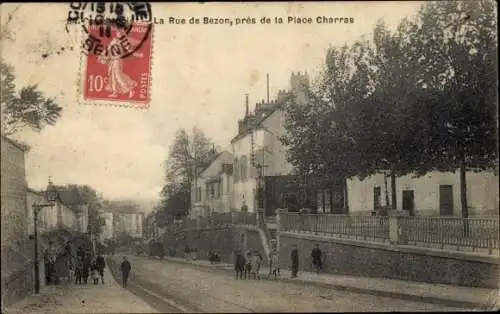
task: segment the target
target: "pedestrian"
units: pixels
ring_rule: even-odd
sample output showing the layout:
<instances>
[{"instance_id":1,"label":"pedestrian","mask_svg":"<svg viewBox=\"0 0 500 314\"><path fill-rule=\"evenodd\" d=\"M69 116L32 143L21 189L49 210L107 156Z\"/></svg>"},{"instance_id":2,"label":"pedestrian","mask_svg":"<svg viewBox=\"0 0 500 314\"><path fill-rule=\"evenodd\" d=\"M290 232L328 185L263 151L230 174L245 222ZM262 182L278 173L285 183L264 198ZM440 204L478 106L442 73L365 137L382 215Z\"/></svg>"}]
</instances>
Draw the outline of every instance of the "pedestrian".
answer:
<instances>
[{"instance_id":1,"label":"pedestrian","mask_svg":"<svg viewBox=\"0 0 500 314\"><path fill-rule=\"evenodd\" d=\"M51 283L51 275L52 269L51 258L49 249L45 249L43 254L44 264L45 267L44 268L46 285L52 284Z\"/></svg>"},{"instance_id":2,"label":"pedestrian","mask_svg":"<svg viewBox=\"0 0 500 314\"><path fill-rule=\"evenodd\" d=\"M105 260L100 251L96 259L97 269L99 273L99 275L101 279L101 283L104 284L104 274L105 264Z\"/></svg>"},{"instance_id":3,"label":"pedestrian","mask_svg":"<svg viewBox=\"0 0 500 314\"><path fill-rule=\"evenodd\" d=\"M186 245L184 252L185 253L185 257L186 261L189 261L190 255L190 248L187 246Z\"/></svg>"},{"instance_id":4,"label":"pedestrian","mask_svg":"<svg viewBox=\"0 0 500 314\"><path fill-rule=\"evenodd\" d=\"M126 256L123 257L123 261L121 264L120 268L122 273L122 277L123 287L126 287L129 274L131 270L131 265Z\"/></svg>"},{"instance_id":5,"label":"pedestrian","mask_svg":"<svg viewBox=\"0 0 500 314\"><path fill-rule=\"evenodd\" d=\"M238 251L236 252L235 261L235 266L236 278L237 280L239 276L240 279L243 279L243 273L245 265L245 259L243 255L242 255L240 251Z\"/></svg>"},{"instance_id":6,"label":"pedestrian","mask_svg":"<svg viewBox=\"0 0 500 314\"><path fill-rule=\"evenodd\" d=\"M88 283L88 279L90 274L90 269L91 263L90 258L90 254L86 253L84 258L83 261L82 273L83 283L86 284Z\"/></svg>"},{"instance_id":7,"label":"pedestrian","mask_svg":"<svg viewBox=\"0 0 500 314\"><path fill-rule=\"evenodd\" d=\"M311 253L312 261L314 270L318 273L322 268L322 252L320 249L318 244L316 244Z\"/></svg>"},{"instance_id":8,"label":"pedestrian","mask_svg":"<svg viewBox=\"0 0 500 314\"><path fill-rule=\"evenodd\" d=\"M279 258L278 253L276 249L272 249L269 255L269 276L274 275L275 280L280 274Z\"/></svg>"},{"instance_id":9,"label":"pedestrian","mask_svg":"<svg viewBox=\"0 0 500 314\"><path fill-rule=\"evenodd\" d=\"M252 259L251 261L252 256L250 252L248 250L245 257L244 275L245 280L246 279L250 279L250 275L252 270Z\"/></svg>"},{"instance_id":10,"label":"pedestrian","mask_svg":"<svg viewBox=\"0 0 500 314\"><path fill-rule=\"evenodd\" d=\"M263 260L262 256L261 255L258 250L255 250L253 255L252 256L252 261L251 272L253 279L257 279L260 280L260 273L259 275L261 265Z\"/></svg>"},{"instance_id":11,"label":"pedestrian","mask_svg":"<svg viewBox=\"0 0 500 314\"><path fill-rule=\"evenodd\" d=\"M292 267L292 278L296 278L297 276L299 265L299 259L297 246L295 243L292 247L291 255Z\"/></svg>"},{"instance_id":12,"label":"pedestrian","mask_svg":"<svg viewBox=\"0 0 500 314\"><path fill-rule=\"evenodd\" d=\"M75 284L82 284L83 274L83 262L82 258L78 257L77 258L75 268Z\"/></svg>"},{"instance_id":13,"label":"pedestrian","mask_svg":"<svg viewBox=\"0 0 500 314\"><path fill-rule=\"evenodd\" d=\"M91 266L91 275L94 285L97 285L99 282L99 275L97 263L98 262L94 261Z\"/></svg>"}]
</instances>

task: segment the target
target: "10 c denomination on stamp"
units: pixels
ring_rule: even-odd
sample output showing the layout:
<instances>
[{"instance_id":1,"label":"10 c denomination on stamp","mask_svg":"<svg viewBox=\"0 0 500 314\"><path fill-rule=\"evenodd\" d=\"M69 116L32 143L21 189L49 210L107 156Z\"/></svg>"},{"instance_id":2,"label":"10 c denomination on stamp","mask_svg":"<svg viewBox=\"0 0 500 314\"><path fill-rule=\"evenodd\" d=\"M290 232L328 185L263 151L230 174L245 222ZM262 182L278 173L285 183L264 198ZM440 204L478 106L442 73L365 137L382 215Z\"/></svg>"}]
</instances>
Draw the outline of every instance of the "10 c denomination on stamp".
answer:
<instances>
[{"instance_id":1,"label":"10 c denomination on stamp","mask_svg":"<svg viewBox=\"0 0 500 314\"><path fill-rule=\"evenodd\" d=\"M84 102L97 104L102 103L116 103L136 107L148 107L151 99L150 95L151 73L152 43L152 36L151 25L148 23L134 22L131 28L126 31L121 27L112 27L109 38L99 36L100 28L93 25L89 27L89 35L81 46L87 53L82 57L86 59L82 80L82 94Z\"/></svg>"}]
</instances>

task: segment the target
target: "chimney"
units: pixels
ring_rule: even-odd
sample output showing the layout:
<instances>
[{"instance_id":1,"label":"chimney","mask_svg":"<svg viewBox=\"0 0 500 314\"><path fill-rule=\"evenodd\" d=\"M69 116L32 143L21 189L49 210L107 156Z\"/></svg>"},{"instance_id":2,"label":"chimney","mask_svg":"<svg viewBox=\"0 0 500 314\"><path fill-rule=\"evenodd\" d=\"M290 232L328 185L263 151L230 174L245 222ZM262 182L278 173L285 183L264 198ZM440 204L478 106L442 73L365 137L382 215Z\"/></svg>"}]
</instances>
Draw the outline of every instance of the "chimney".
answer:
<instances>
[{"instance_id":1,"label":"chimney","mask_svg":"<svg viewBox=\"0 0 500 314\"><path fill-rule=\"evenodd\" d=\"M269 103L269 73L267 73L267 103Z\"/></svg>"},{"instance_id":2,"label":"chimney","mask_svg":"<svg viewBox=\"0 0 500 314\"><path fill-rule=\"evenodd\" d=\"M245 103L246 109L245 113L245 117L247 117L249 114L249 96L248 94L244 95L246 96Z\"/></svg>"}]
</instances>

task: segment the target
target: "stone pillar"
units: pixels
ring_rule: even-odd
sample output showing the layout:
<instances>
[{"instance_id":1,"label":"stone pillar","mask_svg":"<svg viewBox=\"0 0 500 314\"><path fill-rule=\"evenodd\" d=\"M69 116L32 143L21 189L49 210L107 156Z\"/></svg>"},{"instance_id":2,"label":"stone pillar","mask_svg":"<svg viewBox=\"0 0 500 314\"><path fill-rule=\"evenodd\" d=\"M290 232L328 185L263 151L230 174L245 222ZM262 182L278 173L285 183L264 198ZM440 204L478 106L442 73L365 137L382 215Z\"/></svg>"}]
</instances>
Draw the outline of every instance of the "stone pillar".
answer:
<instances>
[{"instance_id":1,"label":"stone pillar","mask_svg":"<svg viewBox=\"0 0 500 314\"><path fill-rule=\"evenodd\" d=\"M404 245L407 244L407 240L406 233L404 227L404 220L406 215L401 211L394 211L389 217L389 232L390 240L391 244L400 244Z\"/></svg>"}]
</instances>

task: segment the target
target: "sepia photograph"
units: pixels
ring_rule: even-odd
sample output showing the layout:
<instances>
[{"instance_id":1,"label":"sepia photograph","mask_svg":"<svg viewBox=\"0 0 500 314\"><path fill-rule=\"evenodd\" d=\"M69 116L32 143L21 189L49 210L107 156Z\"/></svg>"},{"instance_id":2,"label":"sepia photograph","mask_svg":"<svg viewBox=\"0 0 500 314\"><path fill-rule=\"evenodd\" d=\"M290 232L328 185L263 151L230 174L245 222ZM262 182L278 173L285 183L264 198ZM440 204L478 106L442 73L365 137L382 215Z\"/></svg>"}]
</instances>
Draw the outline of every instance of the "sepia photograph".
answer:
<instances>
[{"instance_id":1,"label":"sepia photograph","mask_svg":"<svg viewBox=\"0 0 500 314\"><path fill-rule=\"evenodd\" d=\"M500 309L500 220L498 123L498 6L494 0L397 1L119 2L0 3L1 197L1 313L190 313L413 312L496 311Z\"/></svg>"}]
</instances>

